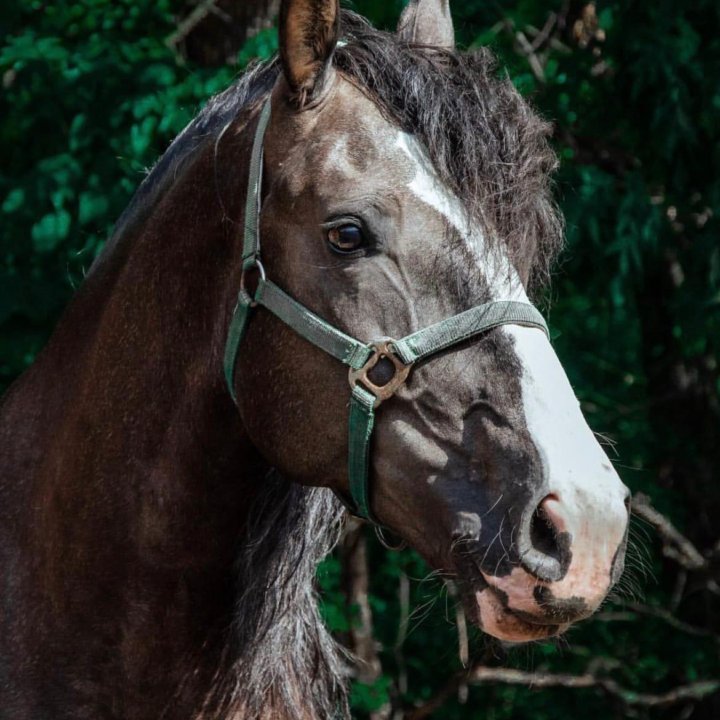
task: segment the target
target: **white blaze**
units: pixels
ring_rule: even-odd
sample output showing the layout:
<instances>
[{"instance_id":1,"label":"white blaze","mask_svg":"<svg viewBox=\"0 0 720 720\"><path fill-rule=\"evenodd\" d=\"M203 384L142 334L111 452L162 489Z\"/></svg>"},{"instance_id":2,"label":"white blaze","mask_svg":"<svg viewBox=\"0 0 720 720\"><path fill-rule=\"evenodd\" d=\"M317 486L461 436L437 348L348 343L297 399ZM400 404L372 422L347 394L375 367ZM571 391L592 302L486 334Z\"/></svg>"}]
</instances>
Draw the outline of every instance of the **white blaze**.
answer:
<instances>
[{"instance_id":1,"label":"white blaze","mask_svg":"<svg viewBox=\"0 0 720 720\"><path fill-rule=\"evenodd\" d=\"M563 582L555 585L569 598L574 590L573 578L580 579L576 570L586 578L595 566L605 577L596 579L603 588L607 586L608 557L612 558L622 540L627 522L627 512L624 506L625 489L610 462L585 421L569 381L547 337L538 329L509 325L499 330L512 339L515 351L523 369L521 382L524 413L528 430L541 457L549 490L560 498L562 509L552 518L573 536L573 546L593 544L575 555L584 567L574 567ZM417 198L444 216L456 229L476 258L489 283L491 299L529 302L522 283L509 260L499 247L489 247L480 229L469 225L461 203L440 181L425 151L413 136L400 132L396 144L415 165L415 176L407 186Z\"/></svg>"},{"instance_id":2,"label":"white blaze","mask_svg":"<svg viewBox=\"0 0 720 720\"><path fill-rule=\"evenodd\" d=\"M522 392L527 427L535 441L546 475L552 482L551 491L570 490L586 479L592 484L586 490L593 494L602 494L617 485L618 478L609 460L587 424L568 379L555 352L544 334L532 328L513 325L503 327L504 332L513 339L516 353L523 367Z\"/></svg>"},{"instance_id":3,"label":"white blaze","mask_svg":"<svg viewBox=\"0 0 720 720\"><path fill-rule=\"evenodd\" d=\"M456 229L476 259L489 283L491 300L512 300L522 302L529 302L524 287L511 263L499 247L489 247L482 230L478 225L470 223L462 204L457 197L448 190L438 177L426 152L414 137L406 133L398 133L397 145L407 156L415 166L415 176L407 186L417 198L437 211Z\"/></svg>"}]
</instances>

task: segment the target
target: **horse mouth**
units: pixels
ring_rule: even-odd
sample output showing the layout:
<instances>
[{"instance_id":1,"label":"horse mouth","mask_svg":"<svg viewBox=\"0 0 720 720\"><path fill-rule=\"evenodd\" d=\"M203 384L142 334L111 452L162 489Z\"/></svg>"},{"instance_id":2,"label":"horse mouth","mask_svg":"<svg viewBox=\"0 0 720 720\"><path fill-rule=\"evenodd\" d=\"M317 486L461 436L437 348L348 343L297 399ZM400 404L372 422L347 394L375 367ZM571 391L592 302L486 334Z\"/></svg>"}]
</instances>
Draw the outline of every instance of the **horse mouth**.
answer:
<instances>
[{"instance_id":1,"label":"horse mouth","mask_svg":"<svg viewBox=\"0 0 720 720\"><path fill-rule=\"evenodd\" d=\"M523 643L543 640L561 635L573 624L575 618L548 614L541 607L537 607L538 612L528 612L516 606L536 609L525 596L526 592L533 593L536 582L534 581L526 587L518 587L509 592L495 586L496 578L485 574L473 563L463 562L460 568L456 563L456 575L464 608L469 621L485 633L499 640L509 643Z\"/></svg>"},{"instance_id":2,"label":"horse mouth","mask_svg":"<svg viewBox=\"0 0 720 720\"><path fill-rule=\"evenodd\" d=\"M522 643L546 639L560 635L568 629L571 623L567 622L560 623L549 621L540 617L535 617L523 612L516 611L508 607L506 598L501 593L489 585L482 589L475 591L469 603L473 622L477 625L486 633L504 642L517 643Z\"/></svg>"}]
</instances>

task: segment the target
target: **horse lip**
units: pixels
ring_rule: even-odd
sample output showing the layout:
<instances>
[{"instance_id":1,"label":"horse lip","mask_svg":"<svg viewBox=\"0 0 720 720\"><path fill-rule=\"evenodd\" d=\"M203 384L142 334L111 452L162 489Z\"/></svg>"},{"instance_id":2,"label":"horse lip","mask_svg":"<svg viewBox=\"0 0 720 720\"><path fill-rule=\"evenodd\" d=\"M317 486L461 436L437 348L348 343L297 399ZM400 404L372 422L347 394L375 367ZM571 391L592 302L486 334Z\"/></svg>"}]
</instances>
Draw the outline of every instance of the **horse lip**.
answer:
<instances>
[{"instance_id":1,"label":"horse lip","mask_svg":"<svg viewBox=\"0 0 720 720\"><path fill-rule=\"evenodd\" d=\"M477 590L467 597L467 609L469 617L478 627L504 643L511 645L543 640L558 636L565 632L569 628L569 623L547 622L535 617L528 617L524 613L515 611L502 604L501 596L489 587L484 587L483 591L489 591L499 606L500 613L494 622L494 628L487 626L483 621ZM495 631L500 630L500 635Z\"/></svg>"},{"instance_id":2,"label":"horse lip","mask_svg":"<svg viewBox=\"0 0 720 720\"><path fill-rule=\"evenodd\" d=\"M524 615L511 610L506 610L509 616L515 619L514 620L531 628L541 628L546 632L545 637L536 639L547 639L561 635L570 627L570 623L551 623L541 622L537 620L532 620Z\"/></svg>"},{"instance_id":3,"label":"horse lip","mask_svg":"<svg viewBox=\"0 0 720 720\"><path fill-rule=\"evenodd\" d=\"M509 608L505 608L507 613L525 623L530 625L558 629L563 625L567 625L570 623L560 623L555 620L545 619L531 615L531 614Z\"/></svg>"},{"instance_id":4,"label":"horse lip","mask_svg":"<svg viewBox=\"0 0 720 720\"><path fill-rule=\"evenodd\" d=\"M508 606L503 600L503 594L496 589L492 585L488 583L487 588L493 595L501 601L504 612L520 621L529 625L558 629L563 625L570 624L560 622L556 619L545 618L538 616L519 610L514 609Z\"/></svg>"},{"instance_id":5,"label":"horse lip","mask_svg":"<svg viewBox=\"0 0 720 720\"><path fill-rule=\"evenodd\" d=\"M571 618L539 616L509 607L504 592L492 584L492 576L487 575L473 562L467 562L467 558L462 558L466 561L460 566L456 565L455 578L459 580L463 575L465 580L461 582L467 594L467 605L471 619L476 617L476 605L475 594L480 591L489 591L498 601L507 615L525 624L536 628L543 627L548 630L548 637L562 633L575 621ZM544 585L538 581L537 586Z\"/></svg>"},{"instance_id":6,"label":"horse lip","mask_svg":"<svg viewBox=\"0 0 720 720\"><path fill-rule=\"evenodd\" d=\"M488 582L486 588L500 601L505 613L526 624L537 627L542 627L551 628L555 631L550 635L560 634L564 633L572 624L587 618L587 614L578 614L574 612L563 611L562 609L554 609L550 615L538 615L525 611L513 608L503 602L503 592L494 587Z\"/></svg>"}]
</instances>

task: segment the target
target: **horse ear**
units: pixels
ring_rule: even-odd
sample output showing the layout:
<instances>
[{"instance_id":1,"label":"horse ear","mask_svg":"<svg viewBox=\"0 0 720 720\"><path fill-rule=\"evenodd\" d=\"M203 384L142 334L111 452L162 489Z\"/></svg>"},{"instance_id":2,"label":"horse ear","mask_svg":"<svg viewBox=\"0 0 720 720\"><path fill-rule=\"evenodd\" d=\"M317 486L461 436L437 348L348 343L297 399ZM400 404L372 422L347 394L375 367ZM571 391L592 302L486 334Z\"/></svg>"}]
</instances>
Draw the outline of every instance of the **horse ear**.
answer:
<instances>
[{"instance_id":1,"label":"horse ear","mask_svg":"<svg viewBox=\"0 0 720 720\"><path fill-rule=\"evenodd\" d=\"M401 39L405 42L451 49L455 48L455 36L453 23L448 0L411 0L403 12L399 22L398 33Z\"/></svg>"},{"instance_id":2,"label":"horse ear","mask_svg":"<svg viewBox=\"0 0 720 720\"><path fill-rule=\"evenodd\" d=\"M291 90L294 100L301 107L314 97L322 87L333 52L339 37L340 13L339 0L283 0L280 11L279 28L280 54L285 77Z\"/></svg>"}]
</instances>

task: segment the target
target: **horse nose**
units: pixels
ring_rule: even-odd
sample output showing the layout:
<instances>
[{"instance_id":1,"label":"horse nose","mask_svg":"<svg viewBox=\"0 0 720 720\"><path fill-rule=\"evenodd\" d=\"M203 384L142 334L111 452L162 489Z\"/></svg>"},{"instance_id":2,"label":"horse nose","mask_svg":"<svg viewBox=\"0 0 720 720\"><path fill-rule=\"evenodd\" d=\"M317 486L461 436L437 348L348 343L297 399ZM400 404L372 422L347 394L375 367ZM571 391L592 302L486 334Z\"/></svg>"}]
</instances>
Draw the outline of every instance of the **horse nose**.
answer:
<instances>
[{"instance_id":1,"label":"horse nose","mask_svg":"<svg viewBox=\"0 0 720 720\"><path fill-rule=\"evenodd\" d=\"M571 548L571 538L565 526L561 504L557 495L549 494L541 500L522 527L519 535L520 563L525 569L540 580L550 582L559 581L566 573L572 557Z\"/></svg>"},{"instance_id":2,"label":"horse nose","mask_svg":"<svg viewBox=\"0 0 720 720\"><path fill-rule=\"evenodd\" d=\"M521 526L518 540L521 566L539 580L547 582L558 582L565 577L573 560L573 526L578 524L575 516L577 510L564 503L557 494L553 493L544 497ZM608 506L608 521L622 521L626 527L629 515L629 492L625 488L623 506L617 508L625 516L623 522L619 517L614 518ZM587 552L588 548L578 548L583 553ZM614 567L612 573L616 574Z\"/></svg>"}]
</instances>

